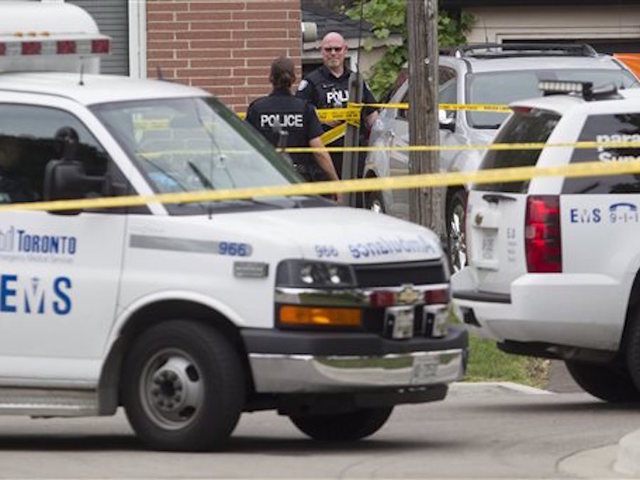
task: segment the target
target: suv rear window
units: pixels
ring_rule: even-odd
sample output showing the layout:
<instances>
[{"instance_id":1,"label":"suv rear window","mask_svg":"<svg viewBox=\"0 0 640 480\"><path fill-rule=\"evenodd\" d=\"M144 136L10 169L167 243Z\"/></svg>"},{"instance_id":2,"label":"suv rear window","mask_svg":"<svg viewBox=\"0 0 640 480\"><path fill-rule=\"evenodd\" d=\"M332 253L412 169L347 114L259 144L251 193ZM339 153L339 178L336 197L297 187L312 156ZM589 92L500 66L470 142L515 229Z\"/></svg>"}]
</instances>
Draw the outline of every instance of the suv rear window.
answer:
<instances>
[{"instance_id":1,"label":"suv rear window","mask_svg":"<svg viewBox=\"0 0 640 480\"><path fill-rule=\"evenodd\" d=\"M603 142L630 141L636 142L640 141L640 113L626 113L624 114L611 114L593 115L588 117L579 137L579 141ZM565 179L563 186L563 193L572 194L611 194L640 193L640 174L622 174L624 175L601 176ZM597 161L606 162L622 162L640 159L640 148L622 148L600 147L596 149L574 149L570 163L591 162Z\"/></svg>"},{"instance_id":2,"label":"suv rear window","mask_svg":"<svg viewBox=\"0 0 640 480\"><path fill-rule=\"evenodd\" d=\"M517 111L513 114L495 139L493 143L545 143L560 119L560 115L549 111L533 109L529 111ZM535 166L542 149L533 150L489 150L485 156L480 167L481 170L516 167L526 167ZM528 187L528 181L519 181L517 182L479 184L474 186L475 190L508 192L513 193L525 193Z\"/></svg>"}]
</instances>

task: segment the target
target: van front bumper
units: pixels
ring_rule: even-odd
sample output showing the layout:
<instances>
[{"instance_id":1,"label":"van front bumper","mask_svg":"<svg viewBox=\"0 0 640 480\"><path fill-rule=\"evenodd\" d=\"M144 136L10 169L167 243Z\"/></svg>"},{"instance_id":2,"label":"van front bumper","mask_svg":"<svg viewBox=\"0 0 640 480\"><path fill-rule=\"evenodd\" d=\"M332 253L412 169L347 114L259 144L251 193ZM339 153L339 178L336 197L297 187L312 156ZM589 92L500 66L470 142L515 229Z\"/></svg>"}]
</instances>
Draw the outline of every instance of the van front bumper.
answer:
<instances>
[{"instance_id":1,"label":"van front bumper","mask_svg":"<svg viewBox=\"0 0 640 480\"><path fill-rule=\"evenodd\" d=\"M466 369L467 347L467 333L462 329L450 327L449 334L443 338L414 338L402 341L386 339L374 334L356 333L292 332L274 330L246 329L241 332L247 349L256 392L261 393L309 393L362 392L392 388L396 389L448 384L462 378Z\"/></svg>"}]
</instances>

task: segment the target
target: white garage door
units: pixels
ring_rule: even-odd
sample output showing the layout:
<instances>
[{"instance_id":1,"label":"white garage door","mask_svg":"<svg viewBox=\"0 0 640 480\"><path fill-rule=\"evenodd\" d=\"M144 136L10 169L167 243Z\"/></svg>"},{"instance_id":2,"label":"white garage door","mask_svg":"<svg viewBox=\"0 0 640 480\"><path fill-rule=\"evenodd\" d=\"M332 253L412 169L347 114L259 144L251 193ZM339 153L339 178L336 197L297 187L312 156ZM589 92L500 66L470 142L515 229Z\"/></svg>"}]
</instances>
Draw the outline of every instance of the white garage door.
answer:
<instances>
[{"instance_id":1,"label":"white garage door","mask_svg":"<svg viewBox=\"0 0 640 480\"><path fill-rule=\"evenodd\" d=\"M112 38L112 51L110 55L101 59L101 73L111 74L129 75L129 30L128 9L127 0L67 0L67 3L75 4L85 9L95 20L99 26L100 32Z\"/></svg>"}]
</instances>

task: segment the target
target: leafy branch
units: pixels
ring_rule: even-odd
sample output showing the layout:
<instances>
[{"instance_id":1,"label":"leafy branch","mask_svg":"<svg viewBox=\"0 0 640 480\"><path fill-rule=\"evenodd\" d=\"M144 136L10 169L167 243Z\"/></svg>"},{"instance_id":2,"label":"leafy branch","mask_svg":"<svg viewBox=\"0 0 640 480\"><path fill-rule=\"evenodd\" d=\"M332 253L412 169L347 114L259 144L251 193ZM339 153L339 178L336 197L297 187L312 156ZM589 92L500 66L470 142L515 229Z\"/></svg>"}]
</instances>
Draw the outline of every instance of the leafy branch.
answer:
<instances>
[{"instance_id":1,"label":"leafy branch","mask_svg":"<svg viewBox=\"0 0 640 480\"><path fill-rule=\"evenodd\" d=\"M359 19L362 7L363 18L372 25L375 38L380 39L388 38L393 33L401 34L402 44L388 46L382 58L371 69L369 74L368 83L375 95L379 97L392 86L398 74L407 61L408 57L407 40L408 31L406 22L407 0L366 0L362 6L355 6L346 12L352 19ZM449 14L441 11L438 20L438 33L439 45L443 47L452 46L466 43L466 35L471 29L475 20L472 14L463 13L459 22ZM371 50L371 42L364 42L364 49Z\"/></svg>"}]
</instances>

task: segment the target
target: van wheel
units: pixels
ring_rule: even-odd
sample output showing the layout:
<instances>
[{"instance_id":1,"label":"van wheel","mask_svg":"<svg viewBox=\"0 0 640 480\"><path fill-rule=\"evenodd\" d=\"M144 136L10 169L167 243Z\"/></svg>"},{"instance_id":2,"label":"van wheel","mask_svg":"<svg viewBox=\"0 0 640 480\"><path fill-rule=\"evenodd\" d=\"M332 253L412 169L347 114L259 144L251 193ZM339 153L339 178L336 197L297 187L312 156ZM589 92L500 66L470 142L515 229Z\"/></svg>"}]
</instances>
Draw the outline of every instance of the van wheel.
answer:
<instances>
[{"instance_id":1,"label":"van wheel","mask_svg":"<svg viewBox=\"0 0 640 480\"><path fill-rule=\"evenodd\" d=\"M141 439L152 448L163 450L185 450L192 451L211 450L221 445L230 435L236 425L244 405L245 393L245 379L239 355L222 335L212 328L192 321L172 320L153 326L139 336L133 343L123 362L122 388L123 402L127 416L133 428Z\"/></svg>"},{"instance_id":2,"label":"van wheel","mask_svg":"<svg viewBox=\"0 0 640 480\"><path fill-rule=\"evenodd\" d=\"M365 192L365 204L366 208L376 213L385 213L386 211L382 194L380 191Z\"/></svg>"},{"instance_id":3,"label":"van wheel","mask_svg":"<svg viewBox=\"0 0 640 480\"><path fill-rule=\"evenodd\" d=\"M452 272L457 272L466 266L467 260L465 237L466 205L466 191L457 189L448 197L446 219L447 239L448 253Z\"/></svg>"},{"instance_id":4,"label":"van wheel","mask_svg":"<svg viewBox=\"0 0 640 480\"><path fill-rule=\"evenodd\" d=\"M640 402L640 391L635 387L632 379L628 372L623 367L610 364L597 364L565 360L565 363L572 377L580 387L588 393L598 398L611 403L636 402Z\"/></svg>"},{"instance_id":5,"label":"van wheel","mask_svg":"<svg viewBox=\"0 0 640 480\"><path fill-rule=\"evenodd\" d=\"M355 441L369 436L376 432L385 424L392 412L393 407L383 408L361 408L351 412L338 414L306 415L293 415L289 417L297 428L308 436L316 440L327 441Z\"/></svg>"}]
</instances>

